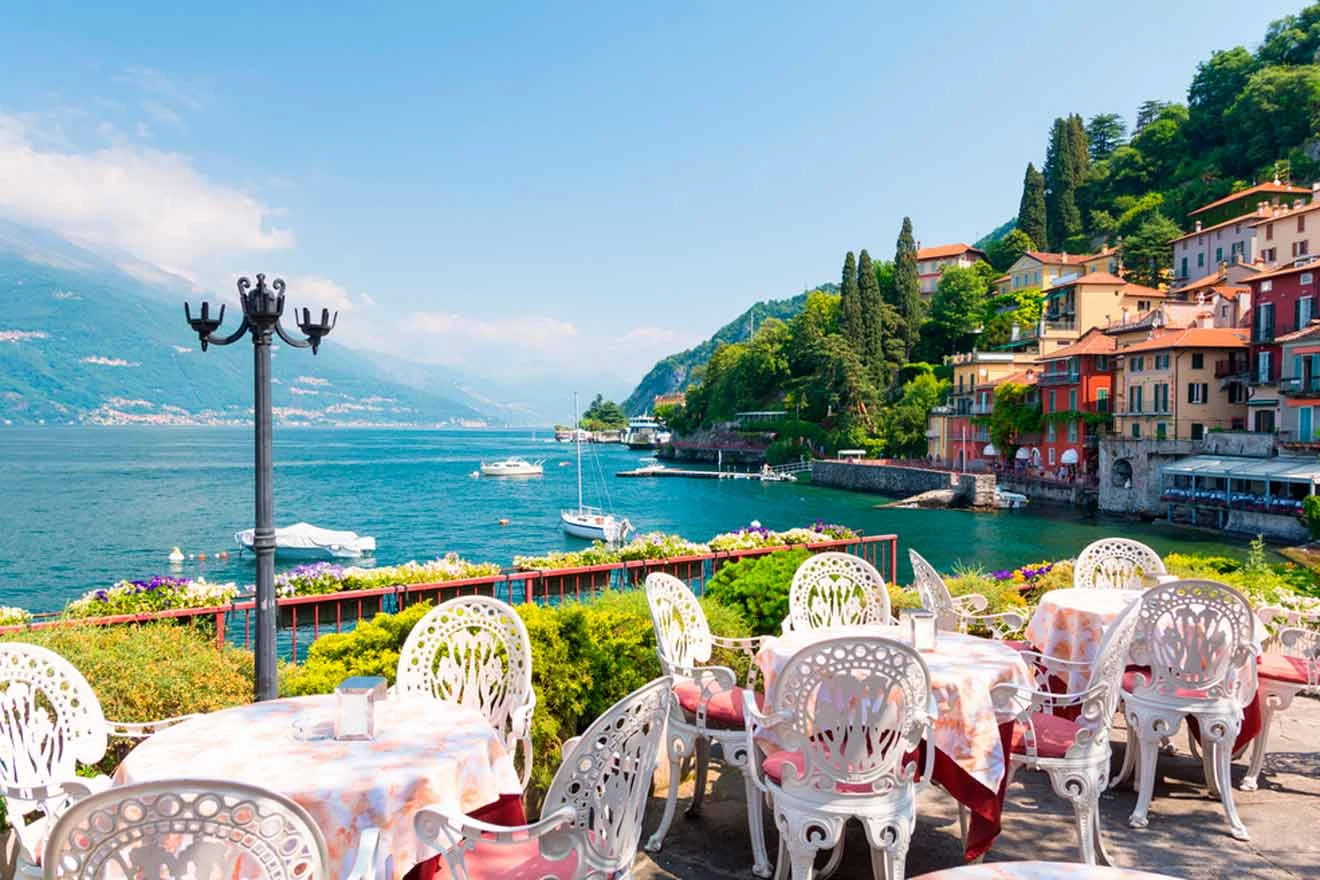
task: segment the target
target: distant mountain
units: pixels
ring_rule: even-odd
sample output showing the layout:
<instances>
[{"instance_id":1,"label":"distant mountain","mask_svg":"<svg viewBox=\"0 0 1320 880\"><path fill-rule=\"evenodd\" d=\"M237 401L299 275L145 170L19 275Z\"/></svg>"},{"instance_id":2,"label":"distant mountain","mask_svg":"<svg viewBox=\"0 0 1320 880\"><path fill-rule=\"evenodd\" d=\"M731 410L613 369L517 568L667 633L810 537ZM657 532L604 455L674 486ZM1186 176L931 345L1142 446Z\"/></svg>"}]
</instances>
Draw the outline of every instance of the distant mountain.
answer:
<instances>
[{"instance_id":1,"label":"distant mountain","mask_svg":"<svg viewBox=\"0 0 1320 880\"><path fill-rule=\"evenodd\" d=\"M1009 219L993 230L976 241L973 245L973 247L983 250L993 243L1005 237L1010 231L1016 227L1017 221L1017 217Z\"/></svg>"},{"instance_id":2,"label":"distant mountain","mask_svg":"<svg viewBox=\"0 0 1320 880\"><path fill-rule=\"evenodd\" d=\"M707 363L720 344L741 342L749 339L753 325L758 325L768 318L788 320L800 313L805 306L808 292L788 299L758 302L732 321L722 327L710 338L694 347L667 357L657 363L646 375L624 403L625 410L630 416L649 412L655 396L680 391L686 388L695 369ZM837 292L837 285L826 283L812 289Z\"/></svg>"},{"instance_id":3,"label":"distant mountain","mask_svg":"<svg viewBox=\"0 0 1320 880\"><path fill-rule=\"evenodd\" d=\"M0 423L225 423L251 420L251 343L203 352L183 317L182 299L202 299L185 280L140 264L111 261L44 234L3 223L0 228L0 388ZM453 424L465 421L521 422L513 409L441 380L402 382L396 376L401 367L378 364L376 358L336 345L333 334L317 356L276 343L273 364L276 421L285 424ZM236 327L232 307L226 316L226 328ZM432 368L415 368L422 375Z\"/></svg>"}]
</instances>

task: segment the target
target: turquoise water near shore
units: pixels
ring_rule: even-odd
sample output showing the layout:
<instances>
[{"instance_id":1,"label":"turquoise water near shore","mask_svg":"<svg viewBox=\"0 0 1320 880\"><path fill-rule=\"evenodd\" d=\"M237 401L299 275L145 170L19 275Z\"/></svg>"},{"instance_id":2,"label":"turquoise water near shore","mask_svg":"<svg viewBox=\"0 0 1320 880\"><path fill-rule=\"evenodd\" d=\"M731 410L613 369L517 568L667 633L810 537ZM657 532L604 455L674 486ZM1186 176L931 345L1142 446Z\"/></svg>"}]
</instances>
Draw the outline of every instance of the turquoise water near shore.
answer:
<instances>
[{"instance_id":1,"label":"turquoise water near shore","mask_svg":"<svg viewBox=\"0 0 1320 880\"><path fill-rule=\"evenodd\" d=\"M250 429L150 427L0 428L0 604L52 611L83 592L118 580L169 572L166 556L174 544L188 553L232 552L228 561L187 562L182 573L244 584L253 580L253 560L234 554L233 533L252 524L252 443ZM276 515L279 526L301 520L376 536L380 565L448 553L509 565L513 556L586 545L561 534L558 511L576 504L574 448L553 442L550 432L284 428L275 432ZM636 466L644 454L613 446L594 446L583 457L588 504L597 504L607 489L614 510L627 515L640 530L676 532L697 541L757 520L774 529L822 520L843 523L870 534L897 532L901 548L915 547L942 568L960 561L995 568L1074 555L1087 541L1116 532L1146 540L1160 551L1220 552L1229 549L1218 536L1106 519L1058 508L979 514L960 511L874 509L880 498L801 484L669 479L617 479L614 472ZM471 478L480 461L515 455L546 459L543 478Z\"/></svg>"}]
</instances>

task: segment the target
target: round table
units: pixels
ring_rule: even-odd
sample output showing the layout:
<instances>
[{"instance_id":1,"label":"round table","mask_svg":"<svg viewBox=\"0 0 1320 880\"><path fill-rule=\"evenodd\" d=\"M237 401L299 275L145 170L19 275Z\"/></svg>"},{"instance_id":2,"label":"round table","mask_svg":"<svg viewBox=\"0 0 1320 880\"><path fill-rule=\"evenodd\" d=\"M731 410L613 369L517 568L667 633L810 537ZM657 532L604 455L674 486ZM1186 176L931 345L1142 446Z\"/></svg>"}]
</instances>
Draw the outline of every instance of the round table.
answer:
<instances>
[{"instance_id":1,"label":"round table","mask_svg":"<svg viewBox=\"0 0 1320 880\"><path fill-rule=\"evenodd\" d=\"M1069 863L1038 861L982 863L937 871L921 875L913 880L1178 880L1167 875L1120 868Z\"/></svg>"},{"instance_id":2,"label":"round table","mask_svg":"<svg viewBox=\"0 0 1320 880\"><path fill-rule=\"evenodd\" d=\"M933 735L937 753L933 779L973 811L967 846L969 859L985 851L998 833L1006 766L1006 737L1011 737L1012 726L996 714L991 692L996 685L1010 683L1034 687L1034 676L1017 651L1002 643L958 633L939 632L935 651L921 653L930 674L932 694L939 708ZM911 644L908 627L890 625L837 627L795 631L765 639L756 658L768 694L773 691L775 681L794 654L822 640L840 637L880 636Z\"/></svg>"},{"instance_id":3,"label":"round table","mask_svg":"<svg viewBox=\"0 0 1320 880\"><path fill-rule=\"evenodd\" d=\"M373 741L341 742L328 737L336 707L335 696L315 696L250 704L195 718L157 733L137 746L117 768L116 782L131 783L179 778L232 780L260 786L291 798L307 810L325 835L334 878L348 874L363 830L379 828L383 846L392 854L395 878L436 853L416 838L412 819L421 806L437 804L466 814L521 790L514 764L497 733L478 711L426 698L390 698L376 705L376 737ZM315 725L326 731L325 739L297 739L295 720L302 726Z\"/></svg>"},{"instance_id":4,"label":"round table","mask_svg":"<svg viewBox=\"0 0 1320 880\"><path fill-rule=\"evenodd\" d=\"M1044 593L1026 629L1027 640L1045 656L1070 661L1081 661L1091 665L1096 659L1105 630L1126 608L1143 595L1143 590L1098 589L1088 588L1063 588ZM1065 684L1069 693L1085 689L1089 679L1089 669L1070 669Z\"/></svg>"}]
</instances>

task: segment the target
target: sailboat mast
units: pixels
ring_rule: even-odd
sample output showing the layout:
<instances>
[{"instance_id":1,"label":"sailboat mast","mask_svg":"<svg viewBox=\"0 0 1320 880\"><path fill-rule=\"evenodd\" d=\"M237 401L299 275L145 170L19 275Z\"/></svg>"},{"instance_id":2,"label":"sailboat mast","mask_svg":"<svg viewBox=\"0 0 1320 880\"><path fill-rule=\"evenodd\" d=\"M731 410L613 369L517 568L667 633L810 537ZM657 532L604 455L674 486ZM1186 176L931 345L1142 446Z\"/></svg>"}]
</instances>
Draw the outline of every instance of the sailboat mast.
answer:
<instances>
[{"instance_id":1,"label":"sailboat mast","mask_svg":"<svg viewBox=\"0 0 1320 880\"><path fill-rule=\"evenodd\" d=\"M578 412L578 399L576 391L574 394L574 413L573 426L576 449L577 467L578 511L580 515L583 510L583 500L581 454L581 439Z\"/></svg>"}]
</instances>

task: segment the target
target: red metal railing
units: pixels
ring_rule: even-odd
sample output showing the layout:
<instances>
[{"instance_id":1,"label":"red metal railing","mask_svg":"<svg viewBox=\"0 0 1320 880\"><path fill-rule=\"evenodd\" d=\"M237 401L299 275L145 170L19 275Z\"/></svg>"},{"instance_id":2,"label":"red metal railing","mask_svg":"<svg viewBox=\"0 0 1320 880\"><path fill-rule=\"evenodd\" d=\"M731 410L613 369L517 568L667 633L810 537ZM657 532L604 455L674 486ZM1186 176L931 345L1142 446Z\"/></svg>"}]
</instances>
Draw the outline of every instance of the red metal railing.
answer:
<instances>
[{"instance_id":1,"label":"red metal railing","mask_svg":"<svg viewBox=\"0 0 1320 880\"><path fill-rule=\"evenodd\" d=\"M767 547L663 559L630 561L577 568L536 571L516 571L481 577L433 583L398 585L374 589L291 597L277 599L277 647L282 658L296 662L321 634L342 632L380 612L396 612L421 601L439 602L462 595L488 595L516 604L552 605L567 601L586 601L605 589L634 590L643 587L647 575L662 570L688 583L700 596L708 580L726 563L796 549L849 552L866 560L892 582L897 580L897 535L889 534L803 545ZM223 607L195 608L71 620L52 616L21 625L0 627L0 634L69 625L109 625L167 620L178 620L213 626L218 647L228 642L250 650L255 618L255 599L247 596Z\"/></svg>"}]
</instances>

